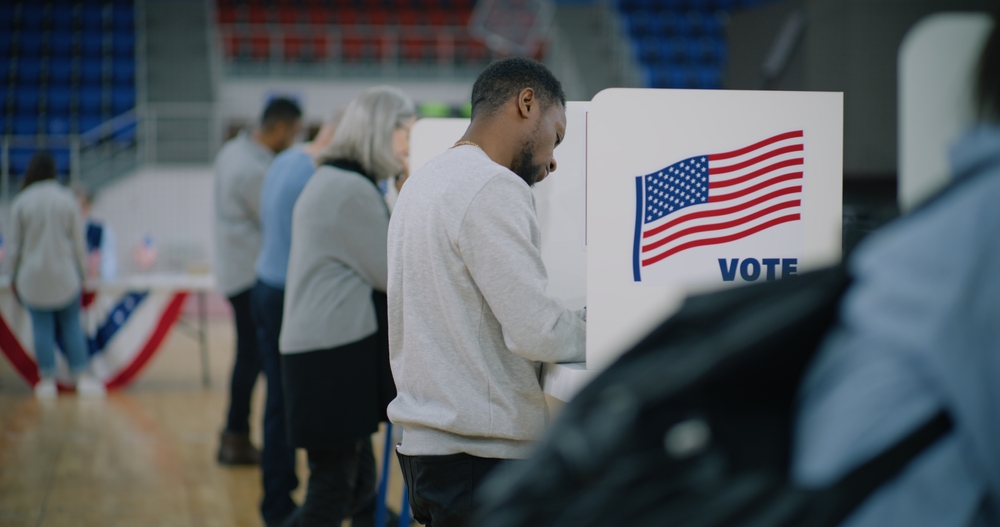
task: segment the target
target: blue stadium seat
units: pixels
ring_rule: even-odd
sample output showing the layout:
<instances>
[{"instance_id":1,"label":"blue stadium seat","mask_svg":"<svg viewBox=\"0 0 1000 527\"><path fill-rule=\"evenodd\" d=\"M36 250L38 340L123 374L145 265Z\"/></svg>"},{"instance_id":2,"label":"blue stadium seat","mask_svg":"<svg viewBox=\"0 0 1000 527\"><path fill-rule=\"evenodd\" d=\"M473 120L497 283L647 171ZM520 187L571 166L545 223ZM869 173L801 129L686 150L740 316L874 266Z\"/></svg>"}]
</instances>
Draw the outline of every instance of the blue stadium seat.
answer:
<instances>
[{"instance_id":1,"label":"blue stadium seat","mask_svg":"<svg viewBox=\"0 0 1000 527\"><path fill-rule=\"evenodd\" d=\"M660 44L661 48L660 55L662 61L673 63L681 61L683 57L682 51L684 44L684 39L680 37L675 37L668 39L663 39Z\"/></svg>"},{"instance_id":2,"label":"blue stadium seat","mask_svg":"<svg viewBox=\"0 0 1000 527\"><path fill-rule=\"evenodd\" d=\"M47 111L50 113L68 113L71 99L72 92L68 86L55 85L49 87L47 94Z\"/></svg>"},{"instance_id":3,"label":"blue stadium seat","mask_svg":"<svg viewBox=\"0 0 1000 527\"><path fill-rule=\"evenodd\" d=\"M15 95L16 98L15 103L17 112L21 114L34 114L37 110L39 99L38 87L22 87L17 88Z\"/></svg>"},{"instance_id":4,"label":"blue stadium seat","mask_svg":"<svg viewBox=\"0 0 1000 527\"><path fill-rule=\"evenodd\" d=\"M120 85L133 85L135 80L135 64L134 59L116 59L113 64L113 79L115 84Z\"/></svg>"},{"instance_id":5,"label":"blue stadium seat","mask_svg":"<svg viewBox=\"0 0 1000 527\"><path fill-rule=\"evenodd\" d=\"M638 51L638 57L641 62L649 64L660 62L660 48L661 40L655 37L648 36L639 41L636 47Z\"/></svg>"},{"instance_id":6,"label":"blue stadium seat","mask_svg":"<svg viewBox=\"0 0 1000 527\"><path fill-rule=\"evenodd\" d=\"M73 9L66 7L58 6L57 8L53 8L51 14L51 19L53 27L56 31L54 36L60 32L65 32L71 30L73 19Z\"/></svg>"},{"instance_id":7,"label":"blue stadium seat","mask_svg":"<svg viewBox=\"0 0 1000 527\"><path fill-rule=\"evenodd\" d=\"M31 55L35 56L40 55L43 41L43 36L42 32L26 31L21 32L19 51L22 57L26 55Z\"/></svg>"},{"instance_id":8,"label":"blue stadium seat","mask_svg":"<svg viewBox=\"0 0 1000 527\"><path fill-rule=\"evenodd\" d=\"M722 36L723 32L723 23L719 16L714 15L703 16L702 23L702 32L707 35L714 36Z\"/></svg>"},{"instance_id":9,"label":"blue stadium seat","mask_svg":"<svg viewBox=\"0 0 1000 527\"><path fill-rule=\"evenodd\" d=\"M36 30L41 29L44 21L44 11L42 6L37 4L27 4L22 6L21 26L23 30L29 29Z\"/></svg>"},{"instance_id":10,"label":"blue stadium seat","mask_svg":"<svg viewBox=\"0 0 1000 527\"><path fill-rule=\"evenodd\" d=\"M104 20L103 11L103 7L99 5L84 5L81 15L82 24L85 29L99 29L103 27Z\"/></svg>"},{"instance_id":11,"label":"blue stadium seat","mask_svg":"<svg viewBox=\"0 0 1000 527\"><path fill-rule=\"evenodd\" d=\"M80 77L82 82L86 84L97 84L101 82L103 78L103 60L100 58L85 58L80 63Z\"/></svg>"},{"instance_id":12,"label":"blue stadium seat","mask_svg":"<svg viewBox=\"0 0 1000 527\"><path fill-rule=\"evenodd\" d=\"M9 53L12 46L12 38L11 32L1 27L0 28L0 54L6 62L6 58Z\"/></svg>"},{"instance_id":13,"label":"blue stadium seat","mask_svg":"<svg viewBox=\"0 0 1000 527\"><path fill-rule=\"evenodd\" d=\"M70 84L72 73L72 61L68 58L54 58L50 58L48 71L50 83L65 84Z\"/></svg>"},{"instance_id":14,"label":"blue stadium seat","mask_svg":"<svg viewBox=\"0 0 1000 527\"><path fill-rule=\"evenodd\" d=\"M10 148L10 169L13 174L20 175L24 174L35 152L35 148Z\"/></svg>"},{"instance_id":15,"label":"blue stadium seat","mask_svg":"<svg viewBox=\"0 0 1000 527\"><path fill-rule=\"evenodd\" d=\"M36 85L39 81L41 70L41 62L38 58L32 57L22 57L18 62L17 70L19 83L27 85Z\"/></svg>"},{"instance_id":16,"label":"blue stadium seat","mask_svg":"<svg viewBox=\"0 0 1000 527\"><path fill-rule=\"evenodd\" d=\"M0 61L0 83L2 83L2 88L0 88L0 91L6 91L7 81L10 71L10 61L5 59Z\"/></svg>"},{"instance_id":17,"label":"blue stadium seat","mask_svg":"<svg viewBox=\"0 0 1000 527\"><path fill-rule=\"evenodd\" d=\"M124 31L116 30L113 35L112 42L113 49L115 56L134 58L135 37L133 31Z\"/></svg>"},{"instance_id":18,"label":"blue stadium seat","mask_svg":"<svg viewBox=\"0 0 1000 527\"><path fill-rule=\"evenodd\" d=\"M717 67L703 65L695 68L693 73L696 80L696 87L704 89L716 89L721 87L722 73L721 69Z\"/></svg>"},{"instance_id":19,"label":"blue stadium seat","mask_svg":"<svg viewBox=\"0 0 1000 527\"><path fill-rule=\"evenodd\" d=\"M53 54L59 56L68 56L72 53L73 45L73 34L67 30L62 31L53 31L50 42L50 49Z\"/></svg>"},{"instance_id":20,"label":"blue stadium seat","mask_svg":"<svg viewBox=\"0 0 1000 527\"><path fill-rule=\"evenodd\" d=\"M648 36L651 31L650 26L651 26L649 18L645 12L636 11L629 16L626 23L628 27L629 32L633 38L642 38Z\"/></svg>"},{"instance_id":21,"label":"blue stadium seat","mask_svg":"<svg viewBox=\"0 0 1000 527\"><path fill-rule=\"evenodd\" d=\"M71 131L71 122L68 115L60 115L56 116L51 116L47 119L46 128L46 133L50 135L68 135Z\"/></svg>"},{"instance_id":22,"label":"blue stadium seat","mask_svg":"<svg viewBox=\"0 0 1000 527\"><path fill-rule=\"evenodd\" d=\"M135 141L136 131L136 124L133 120L133 122L115 131L113 135L113 139L116 143L123 144L130 144Z\"/></svg>"},{"instance_id":23,"label":"blue stadium seat","mask_svg":"<svg viewBox=\"0 0 1000 527\"><path fill-rule=\"evenodd\" d=\"M0 5L0 31L9 31L13 25L14 19L14 5L5 2Z\"/></svg>"},{"instance_id":24,"label":"blue stadium seat","mask_svg":"<svg viewBox=\"0 0 1000 527\"><path fill-rule=\"evenodd\" d=\"M102 90L98 87L84 86L79 92L79 107L81 112L94 114L101 112L102 98Z\"/></svg>"},{"instance_id":25,"label":"blue stadium seat","mask_svg":"<svg viewBox=\"0 0 1000 527\"><path fill-rule=\"evenodd\" d=\"M0 136L8 134L7 127L7 122L6 115L0 111ZM2 159L2 155L0 155L0 159Z\"/></svg>"},{"instance_id":26,"label":"blue stadium seat","mask_svg":"<svg viewBox=\"0 0 1000 527\"><path fill-rule=\"evenodd\" d=\"M133 29L134 21L134 11L132 7L120 6L116 6L113 11L113 24L116 30L121 29L130 31Z\"/></svg>"},{"instance_id":27,"label":"blue stadium seat","mask_svg":"<svg viewBox=\"0 0 1000 527\"><path fill-rule=\"evenodd\" d=\"M102 55L104 42L103 33L99 31L85 31L81 36L81 49L84 56L94 57Z\"/></svg>"},{"instance_id":28,"label":"blue stadium seat","mask_svg":"<svg viewBox=\"0 0 1000 527\"><path fill-rule=\"evenodd\" d=\"M675 66L668 69L667 72L667 78L666 87L671 88L687 88L691 87L686 69L682 67Z\"/></svg>"},{"instance_id":29,"label":"blue stadium seat","mask_svg":"<svg viewBox=\"0 0 1000 527\"><path fill-rule=\"evenodd\" d=\"M18 115L13 121L13 135L36 135L38 132L38 119L37 115Z\"/></svg>"},{"instance_id":30,"label":"blue stadium seat","mask_svg":"<svg viewBox=\"0 0 1000 527\"><path fill-rule=\"evenodd\" d=\"M70 161L71 157L69 149L61 148L63 149L54 149L49 152L52 155L56 165L57 172L60 174L69 174L70 170Z\"/></svg>"},{"instance_id":31,"label":"blue stadium seat","mask_svg":"<svg viewBox=\"0 0 1000 527\"><path fill-rule=\"evenodd\" d=\"M686 60L690 62L700 62L704 56L704 48L701 39L696 37L689 37L685 42L683 54Z\"/></svg>"},{"instance_id":32,"label":"blue stadium seat","mask_svg":"<svg viewBox=\"0 0 1000 527\"><path fill-rule=\"evenodd\" d=\"M98 114L86 114L80 116L78 123L78 133L84 133L93 129L101 125L103 120Z\"/></svg>"},{"instance_id":33,"label":"blue stadium seat","mask_svg":"<svg viewBox=\"0 0 1000 527\"><path fill-rule=\"evenodd\" d=\"M112 90L112 98L111 100L113 113L116 115L123 113L133 108L134 108L136 100L135 91L133 87L117 87Z\"/></svg>"}]
</instances>

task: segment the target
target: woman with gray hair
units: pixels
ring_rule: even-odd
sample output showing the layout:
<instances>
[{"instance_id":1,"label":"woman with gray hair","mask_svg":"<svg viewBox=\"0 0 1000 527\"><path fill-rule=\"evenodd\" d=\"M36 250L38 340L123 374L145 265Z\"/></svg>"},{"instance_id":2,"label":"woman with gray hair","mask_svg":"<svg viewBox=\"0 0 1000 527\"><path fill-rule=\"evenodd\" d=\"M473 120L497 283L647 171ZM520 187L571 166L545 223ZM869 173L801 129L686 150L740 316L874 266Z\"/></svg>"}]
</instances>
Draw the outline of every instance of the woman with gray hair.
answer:
<instances>
[{"instance_id":1,"label":"woman with gray hair","mask_svg":"<svg viewBox=\"0 0 1000 527\"><path fill-rule=\"evenodd\" d=\"M375 508L375 466L370 436L386 418L385 409L396 393L389 368L386 308L388 210L377 183L405 172L410 130L417 117L412 101L398 89L379 86L366 92L348 106L332 143L317 159L320 166L306 185L293 210L291 247L279 347L289 436L293 447L306 449L311 473L305 501L288 524L301 526L336 525L350 515L355 525Z\"/></svg>"}]
</instances>

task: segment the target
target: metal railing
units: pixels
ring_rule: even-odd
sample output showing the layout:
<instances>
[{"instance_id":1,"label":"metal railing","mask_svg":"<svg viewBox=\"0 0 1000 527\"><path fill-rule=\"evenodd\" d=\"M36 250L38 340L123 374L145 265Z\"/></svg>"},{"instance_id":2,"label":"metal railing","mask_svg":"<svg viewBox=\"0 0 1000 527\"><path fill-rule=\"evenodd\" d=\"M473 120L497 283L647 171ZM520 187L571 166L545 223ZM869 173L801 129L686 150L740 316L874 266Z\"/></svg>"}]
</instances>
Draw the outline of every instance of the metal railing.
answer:
<instances>
[{"instance_id":1,"label":"metal railing","mask_svg":"<svg viewBox=\"0 0 1000 527\"><path fill-rule=\"evenodd\" d=\"M116 177L135 168L139 162L136 129L138 121L136 110L130 110L111 119L92 129L79 134L63 135L33 135L29 136L9 135L0 138L0 200L6 202L12 197L12 185L14 176L20 176L34 152L41 150L50 151L57 160L57 165L68 165L68 177L71 183L82 183L91 187L100 187ZM14 170L12 161L14 157L18 157L17 175Z\"/></svg>"}]
</instances>

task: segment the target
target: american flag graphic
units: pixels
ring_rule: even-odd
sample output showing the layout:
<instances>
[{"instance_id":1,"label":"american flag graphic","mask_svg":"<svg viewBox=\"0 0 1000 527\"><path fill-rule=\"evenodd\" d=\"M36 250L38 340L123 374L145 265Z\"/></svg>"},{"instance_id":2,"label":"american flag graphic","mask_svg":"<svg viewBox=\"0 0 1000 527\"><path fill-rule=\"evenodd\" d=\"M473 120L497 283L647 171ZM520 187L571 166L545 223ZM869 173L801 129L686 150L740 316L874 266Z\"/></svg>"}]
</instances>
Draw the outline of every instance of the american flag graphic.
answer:
<instances>
[{"instance_id":1,"label":"american flag graphic","mask_svg":"<svg viewBox=\"0 0 1000 527\"><path fill-rule=\"evenodd\" d=\"M157 257L157 251L150 236L146 235L141 242L134 247L132 255L135 263L141 270L146 271L152 268L156 261Z\"/></svg>"},{"instance_id":2,"label":"american flag graphic","mask_svg":"<svg viewBox=\"0 0 1000 527\"><path fill-rule=\"evenodd\" d=\"M633 257L634 280L640 282L642 268L664 260L673 255L692 248L733 242L779 225L800 220L804 156L804 137L802 129L776 135L742 148L728 152L690 157L653 173L636 177L637 209Z\"/></svg>"}]
</instances>

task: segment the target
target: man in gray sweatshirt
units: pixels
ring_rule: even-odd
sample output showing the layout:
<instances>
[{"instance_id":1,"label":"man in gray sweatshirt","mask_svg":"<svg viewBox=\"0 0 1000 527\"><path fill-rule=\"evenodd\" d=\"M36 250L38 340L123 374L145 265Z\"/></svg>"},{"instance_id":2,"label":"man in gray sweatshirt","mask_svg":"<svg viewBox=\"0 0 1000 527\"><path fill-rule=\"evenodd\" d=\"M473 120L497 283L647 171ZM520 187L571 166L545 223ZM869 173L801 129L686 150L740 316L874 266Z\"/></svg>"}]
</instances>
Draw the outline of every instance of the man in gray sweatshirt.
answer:
<instances>
[{"instance_id":1,"label":"man in gray sweatshirt","mask_svg":"<svg viewBox=\"0 0 1000 527\"><path fill-rule=\"evenodd\" d=\"M405 429L398 452L415 519L428 526L445 527L466 525L474 490L488 472L512 459L527 458L547 423L547 411L539 380L540 362L583 361L585 354L585 321L546 293L547 277L540 251L540 235L531 187L557 168L553 153L566 131L565 96L558 80L542 65L529 59L512 58L494 62L481 73L472 91L472 123L458 144L414 173L403 188L390 221L388 244L388 300L391 367L399 395L388 407L389 419Z\"/></svg>"}]
</instances>

